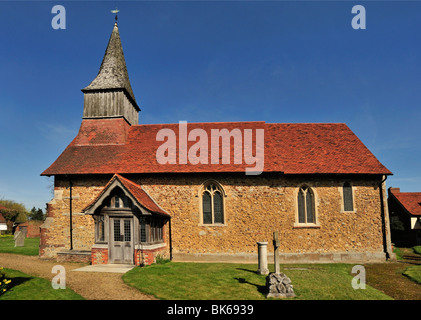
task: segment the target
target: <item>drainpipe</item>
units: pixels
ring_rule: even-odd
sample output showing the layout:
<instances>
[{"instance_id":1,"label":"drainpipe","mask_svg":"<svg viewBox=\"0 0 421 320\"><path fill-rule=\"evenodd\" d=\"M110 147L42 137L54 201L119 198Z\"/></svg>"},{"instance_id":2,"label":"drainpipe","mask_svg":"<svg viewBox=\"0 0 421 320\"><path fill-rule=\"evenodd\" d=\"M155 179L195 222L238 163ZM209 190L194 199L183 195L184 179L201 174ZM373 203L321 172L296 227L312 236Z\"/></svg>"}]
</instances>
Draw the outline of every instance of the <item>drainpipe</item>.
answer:
<instances>
[{"instance_id":1,"label":"drainpipe","mask_svg":"<svg viewBox=\"0 0 421 320\"><path fill-rule=\"evenodd\" d=\"M173 251L172 244L172 236L171 221L171 216L169 219L169 234L170 250L170 258L171 262L173 258L172 251Z\"/></svg>"},{"instance_id":2,"label":"drainpipe","mask_svg":"<svg viewBox=\"0 0 421 320\"><path fill-rule=\"evenodd\" d=\"M72 224L72 188L73 184L69 179L70 193L70 199L69 203L70 209L70 250L73 250L73 241Z\"/></svg>"},{"instance_id":3,"label":"drainpipe","mask_svg":"<svg viewBox=\"0 0 421 320\"><path fill-rule=\"evenodd\" d=\"M380 192L381 205L382 221L383 226L384 250L386 254L386 258L387 260L391 259L393 254L392 251L391 241L390 226L388 206L386 193L385 182L388 176L384 175L381 182L379 186Z\"/></svg>"}]
</instances>

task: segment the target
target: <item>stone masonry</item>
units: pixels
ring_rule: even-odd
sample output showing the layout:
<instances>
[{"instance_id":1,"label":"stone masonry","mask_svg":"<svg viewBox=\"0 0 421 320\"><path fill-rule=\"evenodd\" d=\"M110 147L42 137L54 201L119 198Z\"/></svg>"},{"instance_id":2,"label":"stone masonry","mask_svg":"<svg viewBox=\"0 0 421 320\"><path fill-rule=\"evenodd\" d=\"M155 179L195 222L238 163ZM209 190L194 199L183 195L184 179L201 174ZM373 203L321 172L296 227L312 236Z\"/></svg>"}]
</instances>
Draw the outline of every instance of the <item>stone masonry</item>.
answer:
<instances>
[{"instance_id":1,"label":"stone masonry","mask_svg":"<svg viewBox=\"0 0 421 320\"><path fill-rule=\"evenodd\" d=\"M354 199L354 212L344 212L341 208L342 199L341 187L348 177L332 176L288 176L263 174L259 176L246 176L242 174L192 174L178 175L125 175L131 180L141 185L156 202L171 215L171 225L172 253L175 260L242 261L257 262L257 241L270 241L273 231L279 231L281 262L295 262L304 256L313 261L320 261L320 257L325 257L326 261L359 260L385 260L382 219L380 177L370 178L363 176L352 180ZM40 256L44 258L55 258L58 252L69 249L69 183L67 179L55 177L54 199L48 204L47 218L42 228ZM94 222L91 216L82 213L82 209L96 197L112 176L107 175L87 176L78 178L73 176L73 246L75 250L90 250L94 244ZM224 200L225 216L223 225L202 225L200 217L200 192L203 182L213 178L223 187L225 194ZM305 227L297 226L297 194L299 187L305 184L314 190L317 226ZM165 229L167 244L165 255L169 257L169 229L166 225Z\"/></svg>"}]
</instances>

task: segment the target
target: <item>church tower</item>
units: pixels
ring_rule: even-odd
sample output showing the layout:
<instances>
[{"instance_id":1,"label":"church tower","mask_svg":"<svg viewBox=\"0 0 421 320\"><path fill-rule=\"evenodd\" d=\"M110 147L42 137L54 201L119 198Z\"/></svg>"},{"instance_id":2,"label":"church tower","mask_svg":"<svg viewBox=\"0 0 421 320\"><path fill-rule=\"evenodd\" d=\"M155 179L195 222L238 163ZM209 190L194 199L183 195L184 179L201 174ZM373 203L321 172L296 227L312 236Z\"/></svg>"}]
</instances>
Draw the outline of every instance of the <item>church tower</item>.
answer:
<instances>
[{"instance_id":1,"label":"church tower","mask_svg":"<svg viewBox=\"0 0 421 320\"><path fill-rule=\"evenodd\" d=\"M98 73L95 79L86 87L82 91L84 94L84 104L83 119L123 118L131 125L138 125L138 113L140 109L135 99L130 83L123 51L120 38L117 22L115 22L102 62Z\"/></svg>"}]
</instances>

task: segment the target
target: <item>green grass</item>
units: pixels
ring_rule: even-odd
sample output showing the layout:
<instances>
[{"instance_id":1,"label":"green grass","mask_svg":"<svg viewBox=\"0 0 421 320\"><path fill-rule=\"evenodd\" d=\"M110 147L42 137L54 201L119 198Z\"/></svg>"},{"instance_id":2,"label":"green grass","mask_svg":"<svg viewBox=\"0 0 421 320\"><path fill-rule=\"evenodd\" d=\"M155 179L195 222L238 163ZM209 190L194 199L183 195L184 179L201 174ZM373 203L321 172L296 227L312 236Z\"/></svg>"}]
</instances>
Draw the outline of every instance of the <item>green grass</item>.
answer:
<instances>
[{"instance_id":1,"label":"green grass","mask_svg":"<svg viewBox=\"0 0 421 320\"><path fill-rule=\"evenodd\" d=\"M413 281L418 282L416 283L421 284L421 265L416 265L414 266L408 267L403 273L403 274Z\"/></svg>"},{"instance_id":2,"label":"green grass","mask_svg":"<svg viewBox=\"0 0 421 320\"><path fill-rule=\"evenodd\" d=\"M170 262L163 264L155 264L150 266L134 268L123 276L123 280L128 284L147 294L151 294L160 299L189 300L193 299L200 300L232 300L256 300L265 299L265 282L266 276L256 274L257 265L239 264L205 263L190 263ZM390 297L367 285L365 289L353 290L351 282L353 278L351 271L353 265L340 264L285 265L281 267L281 271L285 273L292 281L296 295L295 299L328 300L332 299L339 300L347 299L360 300L368 300L391 299Z\"/></svg>"},{"instance_id":3,"label":"green grass","mask_svg":"<svg viewBox=\"0 0 421 320\"><path fill-rule=\"evenodd\" d=\"M84 298L70 289L69 288L63 289L53 289L50 281L45 279L31 276L16 270L4 268L2 271L6 274L6 278L12 282L8 286L7 290L4 294L0 295L0 300L83 300Z\"/></svg>"},{"instance_id":4,"label":"green grass","mask_svg":"<svg viewBox=\"0 0 421 320\"><path fill-rule=\"evenodd\" d=\"M408 267L403 273L403 274L413 281L418 282L416 283L421 284L421 265L413 265L415 266ZM414 253L419 254L421 255L421 246L415 246L411 249L413 249Z\"/></svg>"},{"instance_id":5,"label":"green grass","mask_svg":"<svg viewBox=\"0 0 421 320\"><path fill-rule=\"evenodd\" d=\"M15 247L14 244L14 240L13 236L1 236L0 239L0 253L13 253L18 254L35 256L39 254L39 247L40 239L38 238L26 238L24 242L24 246L22 247Z\"/></svg>"},{"instance_id":6,"label":"green grass","mask_svg":"<svg viewBox=\"0 0 421 320\"><path fill-rule=\"evenodd\" d=\"M403 260L404 251L403 253L402 249L398 248L399 247L394 247L393 249L393 253L397 254L396 255L396 259L399 260Z\"/></svg>"}]
</instances>

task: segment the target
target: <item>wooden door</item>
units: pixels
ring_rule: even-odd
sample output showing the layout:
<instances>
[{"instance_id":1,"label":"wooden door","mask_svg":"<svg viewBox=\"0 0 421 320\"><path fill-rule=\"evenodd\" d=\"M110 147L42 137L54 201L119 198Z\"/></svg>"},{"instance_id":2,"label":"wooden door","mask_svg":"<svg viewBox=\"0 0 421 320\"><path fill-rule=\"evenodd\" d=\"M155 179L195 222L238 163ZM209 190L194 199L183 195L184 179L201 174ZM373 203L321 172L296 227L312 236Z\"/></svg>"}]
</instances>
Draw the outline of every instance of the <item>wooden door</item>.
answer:
<instances>
[{"instance_id":1,"label":"wooden door","mask_svg":"<svg viewBox=\"0 0 421 320\"><path fill-rule=\"evenodd\" d=\"M116 263L133 264L133 257L134 253L133 246L133 218L127 217L110 217L110 238L109 259L110 263Z\"/></svg>"}]
</instances>

